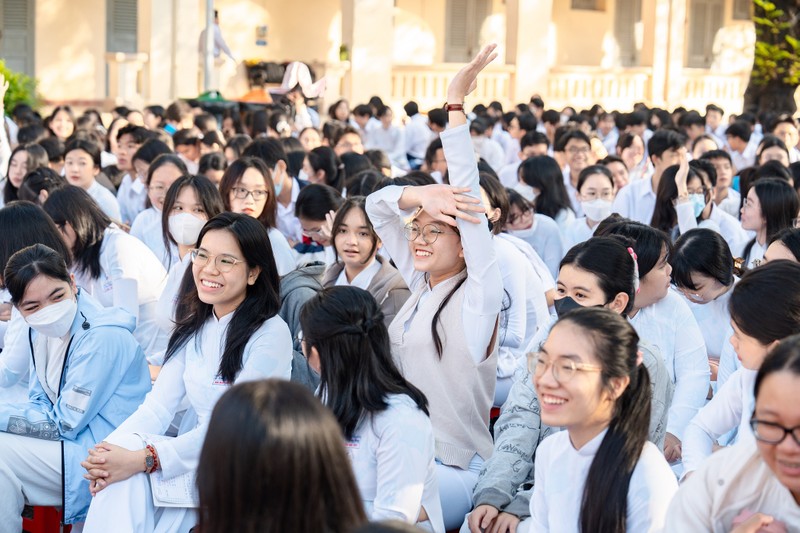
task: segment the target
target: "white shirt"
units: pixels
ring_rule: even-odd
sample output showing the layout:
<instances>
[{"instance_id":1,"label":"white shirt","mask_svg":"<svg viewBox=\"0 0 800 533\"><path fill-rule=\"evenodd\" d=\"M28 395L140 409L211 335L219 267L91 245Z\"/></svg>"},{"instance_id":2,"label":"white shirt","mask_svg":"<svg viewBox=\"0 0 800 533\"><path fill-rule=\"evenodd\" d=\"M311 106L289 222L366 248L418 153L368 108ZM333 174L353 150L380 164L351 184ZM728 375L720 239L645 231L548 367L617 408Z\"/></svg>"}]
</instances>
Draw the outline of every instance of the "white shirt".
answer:
<instances>
[{"instance_id":1,"label":"white shirt","mask_svg":"<svg viewBox=\"0 0 800 533\"><path fill-rule=\"evenodd\" d=\"M406 154L405 130L400 126L392 125L388 128L384 128L382 124L378 127L370 130L365 147L368 149L377 149L386 153L392 164L402 169L408 169L409 166Z\"/></svg>"},{"instance_id":2,"label":"white shirt","mask_svg":"<svg viewBox=\"0 0 800 533\"><path fill-rule=\"evenodd\" d=\"M496 236L512 243L527 258L531 265L537 278L541 283L543 291L546 292L556 288L556 282L549 269L542 259L529 243L519 238L506 233L502 233Z\"/></svg>"},{"instance_id":3,"label":"white shirt","mask_svg":"<svg viewBox=\"0 0 800 533\"><path fill-rule=\"evenodd\" d=\"M651 179L644 178L640 180L632 181L626 186L619 190L612 205L612 212L617 213L626 218L649 225L652 219L655 207L656 195L653 191L652 186Z\"/></svg>"},{"instance_id":4,"label":"white shirt","mask_svg":"<svg viewBox=\"0 0 800 533\"><path fill-rule=\"evenodd\" d=\"M473 361L480 362L486 358L485 349L494 331L495 325L494 318L499 310L495 306L502 292L502 280L496 265L496 257L486 222L475 224L458 219L457 223L461 235L466 265L467 277L464 283L464 306L462 312L463 325ZM414 270L414 259L404 234L405 221L414 212L400 210L398 204L404 187L390 186L374 192L367 198L366 207L368 216L380 238L410 290L414 292L424 285L426 290L420 301L431 293L426 273ZM457 187L471 187L471 196L479 197L479 183L477 166L470 148L468 128L464 125L445 130L441 135L451 175L451 184Z\"/></svg>"},{"instance_id":5,"label":"white shirt","mask_svg":"<svg viewBox=\"0 0 800 533\"><path fill-rule=\"evenodd\" d=\"M374 277L379 271L382 265L373 257L371 263L367 266L353 278L353 280L348 282L345 269L344 267L335 282L335 286L352 286L367 290Z\"/></svg>"},{"instance_id":6,"label":"white shirt","mask_svg":"<svg viewBox=\"0 0 800 533\"><path fill-rule=\"evenodd\" d=\"M728 305L733 291L733 286L728 291L716 299L702 304L695 303L680 295L691 311L702 333L709 358L721 359L723 352L728 351L735 353L729 339L733 333ZM734 285L738 282L738 278L734 278Z\"/></svg>"},{"instance_id":7,"label":"white shirt","mask_svg":"<svg viewBox=\"0 0 800 533\"><path fill-rule=\"evenodd\" d=\"M368 519L373 521L394 520L415 524L422 506L426 510L433 532L445 533L436 472L433 430L428 416L423 413L409 397L403 394L389 396L387 409L362 421L357 428L351 440L346 443L346 447Z\"/></svg>"},{"instance_id":8,"label":"white shirt","mask_svg":"<svg viewBox=\"0 0 800 533\"><path fill-rule=\"evenodd\" d=\"M732 150L729 151L733 165L737 172L755 165L757 148L760 141L756 141L756 136L753 135L742 153Z\"/></svg>"},{"instance_id":9,"label":"white shirt","mask_svg":"<svg viewBox=\"0 0 800 533\"><path fill-rule=\"evenodd\" d=\"M218 59L221 55L221 51L233 60L235 59L230 49L222 36L220 26L214 22L213 27L213 56ZM205 45L206 29L204 28L201 32L199 39L198 50L202 56L205 52Z\"/></svg>"},{"instance_id":10,"label":"white shirt","mask_svg":"<svg viewBox=\"0 0 800 533\"><path fill-rule=\"evenodd\" d=\"M583 215L582 207L578 199L577 188L572 184L570 167L566 165L563 171L563 179L567 194L571 204L573 212L573 214L579 217Z\"/></svg>"},{"instance_id":11,"label":"white shirt","mask_svg":"<svg viewBox=\"0 0 800 533\"><path fill-rule=\"evenodd\" d=\"M165 247L163 238L162 223L162 212L153 206L139 213L130 228L130 234L144 243L155 255L166 269L170 267L179 261L177 246L171 245L169 251Z\"/></svg>"},{"instance_id":12,"label":"white shirt","mask_svg":"<svg viewBox=\"0 0 800 533\"><path fill-rule=\"evenodd\" d=\"M630 321L641 339L659 348L671 379L675 386L672 404L669 410L667 431L681 440L684 430L697 412L705 403L709 387L710 373L703 336L690 310L677 292L669 289L666 297L652 305L641 309Z\"/></svg>"},{"instance_id":13,"label":"white shirt","mask_svg":"<svg viewBox=\"0 0 800 533\"><path fill-rule=\"evenodd\" d=\"M546 264L553 278L557 277L560 262L563 257L563 247L561 235L559 228L555 221L549 217L536 213L531 228L523 230L509 230L510 234L523 240L532 246L536 252Z\"/></svg>"},{"instance_id":14,"label":"white shirt","mask_svg":"<svg viewBox=\"0 0 800 533\"><path fill-rule=\"evenodd\" d=\"M157 304L156 317L157 322L160 329L163 334L159 338L159 343L153 347L152 359L157 367L163 364L163 356L166 350L169 338L174 330L175 309L178 302L178 296L180 285L186 270L190 268L191 262L191 254L187 253L183 259L173 264L170 269L162 292Z\"/></svg>"},{"instance_id":15,"label":"white shirt","mask_svg":"<svg viewBox=\"0 0 800 533\"><path fill-rule=\"evenodd\" d=\"M482 135L472 136L473 146L476 156L484 159L491 168L497 170L501 169L505 164L505 154L501 146L496 142L489 138Z\"/></svg>"},{"instance_id":16,"label":"white shirt","mask_svg":"<svg viewBox=\"0 0 800 533\"><path fill-rule=\"evenodd\" d=\"M283 276L294 270L297 266L294 253L283 233L276 228L269 228L268 233L272 250L279 276Z\"/></svg>"},{"instance_id":17,"label":"white shirt","mask_svg":"<svg viewBox=\"0 0 800 533\"><path fill-rule=\"evenodd\" d=\"M719 208L734 218L738 220L740 216L741 206L741 196L739 192L734 189L729 187L727 197L718 204Z\"/></svg>"},{"instance_id":18,"label":"white shirt","mask_svg":"<svg viewBox=\"0 0 800 533\"><path fill-rule=\"evenodd\" d=\"M197 417L196 425L174 438L156 442L156 446L164 478L185 474L196 469L211 413L217 401L232 385L219 378L219 367L226 340L227 328L235 313L230 313L219 320L212 314L201 329L184 347L165 363L153 388L140 407L106 439L112 443L118 435L141 433L161 435L170 424L181 403L187 398ZM252 335L246 344L242 357L242 368L235 380L235 384L268 378L290 379L293 344L289 329L280 317L276 315L263 323Z\"/></svg>"},{"instance_id":19,"label":"white shirt","mask_svg":"<svg viewBox=\"0 0 800 533\"><path fill-rule=\"evenodd\" d=\"M711 455L714 442L723 435L738 427L738 441L754 439L750 425L751 416L755 406L754 387L757 371L741 368L735 372L725 384L717 392L709 403L699 410L686 429L682 443L682 461L686 473L699 469L707 458Z\"/></svg>"},{"instance_id":20,"label":"white shirt","mask_svg":"<svg viewBox=\"0 0 800 533\"><path fill-rule=\"evenodd\" d=\"M573 219L567 226L564 232L564 250L567 251L577 244L584 242L592 237L599 223L592 227L589 226L587 218L584 216L582 217Z\"/></svg>"},{"instance_id":21,"label":"white shirt","mask_svg":"<svg viewBox=\"0 0 800 533\"><path fill-rule=\"evenodd\" d=\"M417 113L405 124L405 150L407 154L418 159L423 159L429 144L433 139L434 134L429 128L427 119L424 115Z\"/></svg>"},{"instance_id":22,"label":"white shirt","mask_svg":"<svg viewBox=\"0 0 800 533\"><path fill-rule=\"evenodd\" d=\"M132 224L138 214L145 209L147 194L147 189L143 182L139 179L133 180L128 172L123 178L117 192L117 197L122 217L122 222L127 225Z\"/></svg>"},{"instance_id":23,"label":"white shirt","mask_svg":"<svg viewBox=\"0 0 800 533\"><path fill-rule=\"evenodd\" d=\"M498 173L498 177L502 185L507 188L514 188L519 182L518 174L519 168L522 162L518 158L516 162L505 165Z\"/></svg>"},{"instance_id":24,"label":"white shirt","mask_svg":"<svg viewBox=\"0 0 800 533\"><path fill-rule=\"evenodd\" d=\"M579 533L580 511L586 477L607 430L606 429L578 450L573 447L567 431L559 431L545 438L536 449L534 472L534 490L530 505L531 523L530 531L540 533ZM668 505L678 488L676 480L663 455L653 443L647 441L630 479L627 498L626 530L633 533L653 533L660 532L665 522ZM596 498L604 497L597 493Z\"/></svg>"},{"instance_id":25,"label":"white shirt","mask_svg":"<svg viewBox=\"0 0 800 533\"><path fill-rule=\"evenodd\" d=\"M95 180L93 180L92 184L86 191L108 217L115 221L121 221L122 217L119 204L116 197L107 189L101 185Z\"/></svg>"},{"instance_id":26,"label":"white shirt","mask_svg":"<svg viewBox=\"0 0 800 533\"><path fill-rule=\"evenodd\" d=\"M568 228L571 224L576 218L575 213L571 209L567 208L562 208L557 214L554 219L559 228L562 236L562 243L563 243L565 234ZM563 249L565 251L569 249L565 246Z\"/></svg>"},{"instance_id":27,"label":"white shirt","mask_svg":"<svg viewBox=\"0 0 800 533\"><path fill-rule=\"evenodd\" d=\"M692 532L729 533L732 529L732 523L735 517L744 510L763 513L773 517L785 525L788 533L797 533L800 522L800 508L788 488L783 485L764 461L753 439L714 453L696 473L684 482L670 505L667 516L665 532Z\"/></svg>"},{"instance_id":28,"label":"white shirt","mask_svg":"<svg viewBox=\"0 0 800 533\"><path fill-rule=\"evenodd\" d=\"M149 358L153 349L159 342L158 336L162 334L157 323L157 312L158 301L166 281L167 273L163 266L153 253L140 241L113 225L105 230L100 252L100 276L96 278L89 278L87 273L76 273L76 282L105 307L121 307L137 318L137 324L133 334Z\"/></svg>"},{"instance_id":29,"label":"white shirt","mask_svg":"<svg viewBox=\"0 0 800 533\"><path fill-rule=\"evenodd\" d=\"M288 239L298 242L302 241L302 228L298 218L295 215L295 209L296 203L300 190L300 183L296 178L292 178L292 186L290 203L285 206L277 201L277 229Z\"/></svg>"},{"instance_id":30,"label":"white shirt","mask_svg":"<svg viewBox=\"0 0 800 533\"><path fill-rule=\"evenodd\" d=\"M683 202L675 206L679 229L682 234L698 227L704 227L718 232L727 243L734 257L741 256L744 247L756 233L744 230L739 220L735 218L717 206L713 206L709 218L698 223L694 215L692 206L690 202Z\"/></svg>"},{"instance_id":31,"label":"white shirt","mask_svg":"<svg viewBox=\"0 0 800 533\"><path fill-rule=\"evenodd\" d=\"M0 402L11 402L15 400L27 401L28 391L30 356L30 349L28 336L30 328L15 306L11 308L11 316L3 337L3 348L0 354ZM1 292L8 294L4 288Z\"/></svg>"},{"instance_id":32,"label":"white shirt","mask_svg":"<svg viewBox=\"0 0 800 533\"><path fill-rule=\"evenodd\" d=\"M500 315L499 330L499 342L497 372L499 377L510 377L514 372L525 353L524 349L537 330L539 323L545 323L549 316L544 287L536 275L530 262L509 240L494 237L493 242L503 280L504 294L503 310Z\"/></svg>"}]
</instances>

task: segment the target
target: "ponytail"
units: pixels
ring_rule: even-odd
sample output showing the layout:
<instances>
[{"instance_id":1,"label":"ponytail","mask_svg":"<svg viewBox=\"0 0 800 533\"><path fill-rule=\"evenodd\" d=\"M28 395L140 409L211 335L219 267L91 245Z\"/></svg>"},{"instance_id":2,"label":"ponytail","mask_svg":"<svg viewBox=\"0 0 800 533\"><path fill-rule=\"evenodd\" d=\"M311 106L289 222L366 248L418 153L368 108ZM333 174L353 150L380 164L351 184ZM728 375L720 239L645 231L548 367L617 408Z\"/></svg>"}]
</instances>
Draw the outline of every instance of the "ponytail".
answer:
<instances>
[{"instance_id":1,"label":"ponytail","mask_svg":"<svg viewBox=\"0 0 800 533\"><path fill-rule=\"evenodd\" d=\"M559 321L571 322L589 338L594 346L594 352L602 367L601 376L602 386L609 388L613 379L629 377L630 381L620 397L616 400L612 417L607 430L589 469L583 491L580 515L580 530L584 533L626 533L627 504L631 478L647 440L651 413L651 384L649 375L641 360L638 347L639 337L628 321L620 315L603 308L581 308L570 312Z\"/></svg>"},{"instance_id":2,"label":"ponytail","mask_svg":"<svg viewBox=\"0 0 800 533\"><path fill-rule=\"evenodd\" d=\"M651 411L651 384L648 372L643 364L638 364L631 373L631 382L616 403L615 412L604 438L590 467L585 483L580 512L580 528L583 533L626 533L627 499L631 477L647 440ZM603 494L604 498L598 498L598 494Z\"/></svg>"}]
</instances>

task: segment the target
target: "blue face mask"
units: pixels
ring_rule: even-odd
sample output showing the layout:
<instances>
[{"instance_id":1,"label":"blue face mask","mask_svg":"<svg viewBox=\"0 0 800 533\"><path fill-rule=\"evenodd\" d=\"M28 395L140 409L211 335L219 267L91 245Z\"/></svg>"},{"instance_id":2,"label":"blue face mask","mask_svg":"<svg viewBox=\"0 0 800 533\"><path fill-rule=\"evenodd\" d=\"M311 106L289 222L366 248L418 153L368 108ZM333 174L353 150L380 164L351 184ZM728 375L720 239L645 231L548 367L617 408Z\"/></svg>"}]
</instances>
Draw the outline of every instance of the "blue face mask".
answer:
<instances>
[{"instance_id":1,"label":"blue face mask","mask_svg":"<svg viewBox=\"0 0 800 533\"><path fill-rule=\"evenodd\" d=\"M704 194L699 194L695 193L689 195L689 200L693 207L694 217L696 218L700 216L706 205L705 196Z\"/></svg>"}]
</instances>

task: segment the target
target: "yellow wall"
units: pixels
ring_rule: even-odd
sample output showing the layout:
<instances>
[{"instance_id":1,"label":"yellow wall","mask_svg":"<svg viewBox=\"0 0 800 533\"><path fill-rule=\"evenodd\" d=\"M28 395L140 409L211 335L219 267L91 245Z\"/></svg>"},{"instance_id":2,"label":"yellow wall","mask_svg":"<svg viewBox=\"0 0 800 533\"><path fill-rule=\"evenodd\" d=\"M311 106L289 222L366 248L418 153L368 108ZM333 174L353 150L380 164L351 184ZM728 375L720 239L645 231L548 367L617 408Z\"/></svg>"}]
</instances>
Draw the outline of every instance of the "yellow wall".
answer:
<instances>
[{"instance_id":1,"label":"yellow wall","mask_svg":"<svg viewBox=\"0 0 800 533\"><path fill-rule=\"evenodd\" d=\"M105 65L106 31L105 2L101 0L36 0L35 43L35 66L40 90L46 99L59 100L83 100L101 98L105 95Z\"/></svg>"},{"instance_id":2,"label":"yellow wall","mask_svg":"<svg viewBox=\"0 0 800 533\"><path fill-rule=\"evenodd\" d=\"M613 2L608 2L605 10L594 11L586 10L572 10L570 2L554 0L552 20L555 27L557 48L555 59L558 66L586 65L601 66L612 66L616 59L613 47L614 7ZM536 31L538 27L538 21L532 21L532 31Z\"/></svg>"},{"instance_id":3,"label":"yellow wall","mask_svg":"<svg viewBox=\"0 0 800 533\"><path fill-rule=\"evenodd\" d=\"M341 37L341 3L337 0L216 0L215 5L220 14L220 25L224 37L238 59L242 60L255 58L279 62L294 60L308 62L338 60ZM268 25L268 46L256 46L256 28L261 25ZM204 13L205 0L199 0L201 18Z\"/></svg>"}]
</instances>

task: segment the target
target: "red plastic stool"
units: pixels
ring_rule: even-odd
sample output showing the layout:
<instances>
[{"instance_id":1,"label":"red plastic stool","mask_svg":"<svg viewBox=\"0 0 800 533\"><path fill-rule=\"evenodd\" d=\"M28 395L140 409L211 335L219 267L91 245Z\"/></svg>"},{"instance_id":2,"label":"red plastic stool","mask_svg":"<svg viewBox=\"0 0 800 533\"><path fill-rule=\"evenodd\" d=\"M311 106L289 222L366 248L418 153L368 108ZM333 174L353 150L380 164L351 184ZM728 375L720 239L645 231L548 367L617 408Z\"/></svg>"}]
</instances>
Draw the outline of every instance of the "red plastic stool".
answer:
<instances>
[{"instance_id":1,"label":"red plastic stool","mask_svg":"<svg viewBox=\"0 0 800 533\"><path fill-rule=\"evenodd\" d=\"M23 517L23 531L29 533L69 533L71 530L71 526L61 526L61 513L60 509L53 507L32 507L32 518Z\"/></svg>"}]
</instances>

